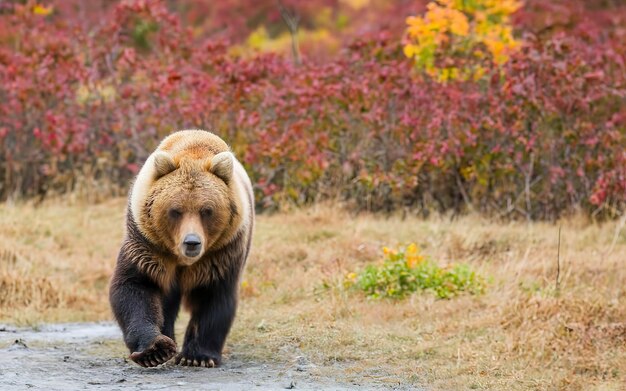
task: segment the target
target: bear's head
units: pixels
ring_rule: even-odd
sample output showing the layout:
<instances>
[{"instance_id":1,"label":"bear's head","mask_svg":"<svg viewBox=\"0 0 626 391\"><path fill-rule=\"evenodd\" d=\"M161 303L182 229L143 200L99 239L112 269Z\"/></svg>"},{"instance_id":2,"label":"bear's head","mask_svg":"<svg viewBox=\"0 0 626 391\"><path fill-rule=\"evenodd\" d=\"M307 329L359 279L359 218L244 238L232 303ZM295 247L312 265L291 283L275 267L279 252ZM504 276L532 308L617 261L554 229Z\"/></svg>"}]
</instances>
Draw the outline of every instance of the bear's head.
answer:
<instances>
[{"instance_id":1,"label":"bear's head","mask_svg":"<svg viewBox=\"0 0 626 391\"><path fill-rule=\"evenodd\" d=\"M233 235L238 225L238 201L233 188L234 174L234 157L231 152L225 151L202 159L174 156L167 151L156 151L146 162L136 181L145 183L136 183L131 194L131 208L134 220L140 230L151 242L167 249L182 265L191 265L201 258L206 252L224 245Z\"/></svg>"}]
</instances>

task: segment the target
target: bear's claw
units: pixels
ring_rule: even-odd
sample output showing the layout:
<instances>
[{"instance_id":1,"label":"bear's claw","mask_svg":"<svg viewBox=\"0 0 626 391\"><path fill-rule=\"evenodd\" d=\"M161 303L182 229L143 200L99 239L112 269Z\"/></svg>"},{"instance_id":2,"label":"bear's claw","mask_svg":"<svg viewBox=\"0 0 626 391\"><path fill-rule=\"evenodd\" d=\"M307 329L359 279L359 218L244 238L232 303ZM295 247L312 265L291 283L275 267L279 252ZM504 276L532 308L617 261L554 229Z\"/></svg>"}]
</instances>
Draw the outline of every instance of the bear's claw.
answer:
<instances>
[{"instance_id":1,"label":"bear's claw","mask_svg":"<svg viewBox=\"0 0 626 391\"><path fill-rule=\"evenodd\" d=\"M130 359L143 367L155 367L164 363L171 359L176 353L176 343L168 337L164 335L159 335L154 341L150 347L140 352L134 352L130 355Z\"/></svg>"},{"instance_id":2,"label":"bear's claw","mask_svg":"<svg viewBox=\"0 0 626 391\"><path fill-rule=\"evenodd\" d=\"M209 358L205 358L200 360L196 359L188 358L184 357L182 353L177 356L175 361L177 365L185 366L200 367L213 368L217 366L215 359Z\"/></svg>"}]
</instances>

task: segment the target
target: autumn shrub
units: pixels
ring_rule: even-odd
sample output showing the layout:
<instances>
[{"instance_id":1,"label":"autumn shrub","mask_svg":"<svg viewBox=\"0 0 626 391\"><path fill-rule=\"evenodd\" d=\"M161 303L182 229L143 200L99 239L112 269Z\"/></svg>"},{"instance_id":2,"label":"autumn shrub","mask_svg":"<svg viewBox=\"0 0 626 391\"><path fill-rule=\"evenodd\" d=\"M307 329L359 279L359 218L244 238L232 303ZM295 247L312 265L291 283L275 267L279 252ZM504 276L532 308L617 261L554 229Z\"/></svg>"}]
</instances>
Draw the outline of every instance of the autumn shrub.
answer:
<instances>
[{"instance_id":1,"label":"autumn shrub","mask_svg":"<svg viewBox=\"0 0 626 391\"><path fill-rule=\"evenodd\" d=\"M211 37L197 36L160 0L124 1L105 9L93 23L85 24L67 8L8 3L0 13L0 199L29 197L86 190L103 196L122 193L158 140L176 128L206 128L227 139L253 176L258 208L272 210L287 204L301 205L324 199L341 199L356 210L415 210L423 213L471 210L508 218L551 219L576 210L595 215L617 215L624 205L626 191L625 120L625 45L621 26L626 14L624 7L590 7L584 2L528 2L507 20L516 30L516 50L507 54L507 61L481 61L481 78L432 78L405 56L402 37L383 31L361 35L330 60L293 65L289 57L268 53L234 54L227 42ZM446 64L441 52L433 64ZM545 18L545 7L555 15L559 18ZM476 48L483 48L484 38L477 39ZM498 53L481 49L489 57Z\"/></svg>"},{"instance_id":2,"label":"autumn shrub","mask_svg":"<svg viewBox=\"0 0 626 391\"><path fill-rule=\"evenodd\" d=\"M407 42L403 49L406 56L414 59L417 66L431 76L442 82L449 80L473 78L477 80L484 76L486 69L484 63L504 64L521 43L513 35L513 28L509 19L523 4L517 0L441 0L428 3L426 15L407 18Z\"/></svg>"},{"instance_id":3,"label":"autumn shrub","mask_svg":"<svg viewBox=\"0 0 626 391\"><path fill-rule=\"evenodd\" d=\"M375 264L369 265L358 274L352 273L347 276L345 285L352 287L364 292L369 298L390 298L401 299L413 293L421 291L432 292L437 298L448 299L463 293L477 294L484 292L486 281L466 264L456 264L445 267L441 267L435 262L422 255L417 245L413 243L398 250L384 248L385 257L381 264Z\"/></svg>"}]
</instances>

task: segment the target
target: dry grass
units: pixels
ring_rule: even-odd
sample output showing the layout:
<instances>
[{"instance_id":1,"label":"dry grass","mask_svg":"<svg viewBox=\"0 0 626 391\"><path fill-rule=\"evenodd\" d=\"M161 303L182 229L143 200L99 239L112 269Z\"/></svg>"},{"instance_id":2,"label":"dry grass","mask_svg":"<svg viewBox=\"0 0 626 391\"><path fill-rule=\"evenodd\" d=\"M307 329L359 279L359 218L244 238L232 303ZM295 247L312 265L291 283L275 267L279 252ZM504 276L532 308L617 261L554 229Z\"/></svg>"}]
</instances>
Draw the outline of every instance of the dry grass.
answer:
<instances>
[{"instance_id":1,"label":"dry grass","mask_svg":"<svg viewBox=\"0 0 626 391\"><path fill-rule=\"evenodd\" d=\"M305 354L315 363L320 374L339 369L358 382L369 377L379 381L423 383L437 389L542 389L619 390L626 386L626 234L622 231L613 242L619 223L594 224L579 218L562 222L560 291L555 290L558 224L493 223L471 215L459 220L361 216L355 217L331 207L320 207L302 211L259 217L254 247L243 284L240 311L228 346L231 351L258 359L281 360ZM0 321L24 323L110 319L106 288L122 235L124 199L91 206L63 206L56 202L41 207L0 205ZM436 300L429 294L415 295L403 302L372 301L340 288L343 276L381 258L381 246L416 241L427 255L441 262L466 262L493 281L483 296L464 296L451 300ZM337 288L321 289L324 280Z\"/></svg>"}]
</instances>

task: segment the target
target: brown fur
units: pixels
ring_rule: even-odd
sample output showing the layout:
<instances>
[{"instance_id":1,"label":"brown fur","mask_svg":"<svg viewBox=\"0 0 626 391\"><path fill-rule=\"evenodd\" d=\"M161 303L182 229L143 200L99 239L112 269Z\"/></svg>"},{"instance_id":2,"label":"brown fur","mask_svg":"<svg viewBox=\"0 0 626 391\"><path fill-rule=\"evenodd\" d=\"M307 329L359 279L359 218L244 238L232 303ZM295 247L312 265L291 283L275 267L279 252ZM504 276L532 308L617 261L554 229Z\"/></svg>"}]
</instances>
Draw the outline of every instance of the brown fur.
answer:
<instances>
[{"instance_id":1,"label":"brown fur","mask_svg":"<svg viewBox=\"0 0 626 391\"><path fill-rule=\"evenodd\" d=\"M228 151L228 147L222 140L207 132L195 134L192 140L185 139L185 132L179 132L166 139L158 150L169 153L178 169L166 175L155 183L145 202L140 219L139 229L150 241L174 254L180 243L183 224L191 224L200 220L200 211L204 206L213 209L212 224L204 226L203 232L207 242L207 251L218 249L230 241L235 234L241 220L241 201L234 194L234 189L209 172L211 159L218 153ZM157 268L152 266L142 267L149 274L165 289L169 286L174 275L171 271L179 262L176 257L161 259L163 267ZM173 206L180 209L184 214L180 222L171 220L168 216L168 209ZM220 262L214 262L216 267L221 268ZM199 263L208 263L203 258Z\"/></svg>"},{"instance_id":2,"label":"brown fur","mask_svg":"<svg viewBox=\"0 0 626 391\"><path fill-rule=\"evenodd\" d=\"M181 356L183 363L209 359L215 364L219 362L224 341L233 319L237 300L237 285L250 248L254 214L251 189L248 180L241 177L242 171L235 172L233 159L225 142L213 134L203 131L182 131L173 134L163 141L153 156L142 169L137 180L140 185L141 197L136 197L137 204L129 201L129 212L127 216L127 235L119 255L117 268L111 283L111 303L130 350L132 359L145 366L153 366L162 363L159 354L167 358L173 347L173 321L181 296L192 315ZM185 238L189 234L200 237L202 251L195 257L190 258ZM155 308L155 303L168 303L164 309ZM162 330L163 335L154 332L155 328Z\"/></svg>"}]
</instances>

